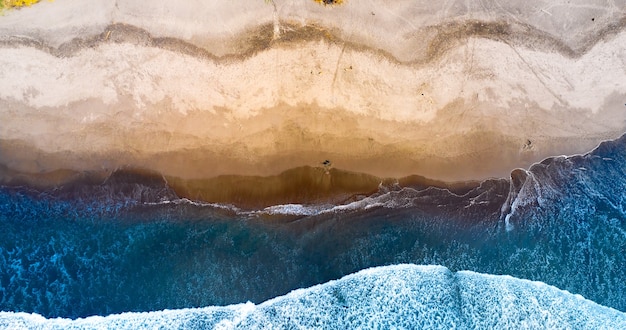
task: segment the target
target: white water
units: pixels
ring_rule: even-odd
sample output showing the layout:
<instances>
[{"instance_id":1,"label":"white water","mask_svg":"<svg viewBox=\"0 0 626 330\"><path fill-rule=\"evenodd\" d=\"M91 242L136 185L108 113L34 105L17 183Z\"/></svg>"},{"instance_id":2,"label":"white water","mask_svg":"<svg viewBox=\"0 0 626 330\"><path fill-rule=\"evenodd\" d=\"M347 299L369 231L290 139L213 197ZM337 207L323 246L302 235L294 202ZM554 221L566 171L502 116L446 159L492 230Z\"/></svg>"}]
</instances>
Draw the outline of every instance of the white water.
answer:
<instances>
[{"instance_id":1,"label":"white water","mask_svg":"<svg viewBox=\"0 0 626 330\"><path fill-rule=\"evenodd\" d=\"M626 314L542 283L502 276L488 275L465 271L454 273L441 266L397 265L367 269L340 279L305 289L300 289L257 305L250 303L220 307L173 310L143 313L127 313L105 316L95 316L77 320L63 319L46 319L36 314L0 312L0 329L152 329L159 328L198 329L215 328L219 329L300 328L348 329L359 328L464 328L531 329L547 328L554 329L568 328L581 329L626 329Z\"/></svg>"}]
</instances>

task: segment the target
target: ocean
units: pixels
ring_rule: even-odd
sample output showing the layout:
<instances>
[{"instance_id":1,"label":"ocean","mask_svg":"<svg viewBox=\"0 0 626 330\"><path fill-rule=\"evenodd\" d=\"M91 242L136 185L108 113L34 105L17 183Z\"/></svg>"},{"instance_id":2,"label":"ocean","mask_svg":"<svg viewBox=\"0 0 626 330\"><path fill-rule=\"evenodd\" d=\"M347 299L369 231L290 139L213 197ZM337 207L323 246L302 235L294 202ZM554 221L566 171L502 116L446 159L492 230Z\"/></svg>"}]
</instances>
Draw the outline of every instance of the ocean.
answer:
<instances>
[{"instance_id":1,"label":"ocean","mask_svg":"<svg viewBox=\"0 0 626 330\"><path fill-rule=\"evenodd\" d=\"M205 203L177 197L164 182L155 183L137 174L115 173L103 183L85 182L68 187L48 190L19 185L0 187L0 327L93 327L97 325L135 327L140 320L156 326L174 314L176 320L196 320L180 327L199 328L221 324L236 327L280 327L324 325L323 317L342 319L348 327L364 320L346 316L339 298L305 298L311 295L329 294L338 287L352 299L345 309L370 307L368 318L388 321L410 312L418 320L410 324L457 325L462 328L488 321L491 305L480 301L461 307L472 294L462 299L454 295L465 290L496 291L501 286L484 282L509 283L505 293L488 299L503 299L511 294L519 309L528 308L528 315L514 319L509 325L515 326L542 311L567 319L574 328L603 318L624 326L626 307L626 137L604 142L586 155L551 157L526 169L515 169L509 178L485 180L459 192L439 187L381 184L375 194L355 197L341 204L287 204L249 210L226 204ZM418 303L425 308L439 308L442 316L434 321L428 313L416 315L412 295L424 298L426 294L441 294L442 298L431 298L444 305ZM329 315L313 317L306 299L330 306ZM565 308L583 308L589 313L565 318ZM291 300L299 303L287 312L276 308ZM387 287L389 278L407 281L398 287ZM386 309L374 308L382 297L387 297ZM121 314L107 318L70 319ZM433 287L418 282L431 280L437 285ZM386 323L391 327L403 327L401 323ZM400 293L408 285L413 293ZM409 271L411 275L396 274Z\"/></svg>"}]
</instances>

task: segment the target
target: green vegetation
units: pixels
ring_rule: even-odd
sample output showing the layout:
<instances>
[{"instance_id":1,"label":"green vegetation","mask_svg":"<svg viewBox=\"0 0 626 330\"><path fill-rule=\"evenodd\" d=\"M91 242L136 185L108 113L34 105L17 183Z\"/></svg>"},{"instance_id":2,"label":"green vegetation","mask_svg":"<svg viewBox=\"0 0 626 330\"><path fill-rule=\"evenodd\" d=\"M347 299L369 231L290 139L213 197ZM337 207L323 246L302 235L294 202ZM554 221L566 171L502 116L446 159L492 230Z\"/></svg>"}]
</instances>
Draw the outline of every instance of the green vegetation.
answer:
<instances>
[{"instance_id":1,"label":"green vegetation","mask_svg":"<svg viewBox=\"0 0 626 330\"><path fill-rule=\"evenodd\" d=\"M26 6L30 6L34 4L39 2L41 0L0 0L0 10L12 8L18 8Z\"/></svg>"},{"instance_id":2,"label":"green vegetation","mask_svg":"<svg viewBox=\"0 0 626 330\"><path fill-rule=\"evenodd\" d=\"M320 4L327 5L341 5L343 2L343 0L313 0L316 2Z\"/></svg>"},{"instance_id":3,"label":"green vegetation","mask_svg":"<svg viewBox=\"0 0 626 330\"><path fill-rule=\"evenodd\" d=\"M343 0L312 0L315 2L325 5L341 5L343 2ZM273 0L265 0L266 3L272 3L273 5Z\"/></svg>"}]
</instances>

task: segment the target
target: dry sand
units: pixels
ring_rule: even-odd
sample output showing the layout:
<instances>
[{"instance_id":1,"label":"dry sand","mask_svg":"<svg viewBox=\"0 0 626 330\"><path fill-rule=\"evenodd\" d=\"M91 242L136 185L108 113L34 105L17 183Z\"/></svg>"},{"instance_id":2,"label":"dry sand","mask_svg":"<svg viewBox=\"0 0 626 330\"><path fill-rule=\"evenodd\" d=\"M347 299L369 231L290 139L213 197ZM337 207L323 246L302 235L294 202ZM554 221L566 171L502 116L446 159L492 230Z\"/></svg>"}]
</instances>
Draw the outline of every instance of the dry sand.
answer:
<instances>
[{"instance_id":1,"label":"dry sand","mask_svg":"<svg viewBox=\"0 0 626 330\"><path fill-rule=\"evenodd\" d=\"M438 3L407 1L348 1L340 7L322 7L310 1L275 1L276 7L263 1L176 2L102 1L58 0L4 13L0 20L0 163L17 170L37 173L61 169L82 170L107 170L130 165L188 179L208 178L220 175L273 175L298 166L318 166L325 158L333 161L335 167L385 177L398 177L415 174L446 180L464 180L507 175L513 168L526 166L547 156L585 152L603 140L620 136L626 127L626 7L624 2L571 4L567 2L522 1L469 7L464 1Z\"/></svg>"}]
</instances>

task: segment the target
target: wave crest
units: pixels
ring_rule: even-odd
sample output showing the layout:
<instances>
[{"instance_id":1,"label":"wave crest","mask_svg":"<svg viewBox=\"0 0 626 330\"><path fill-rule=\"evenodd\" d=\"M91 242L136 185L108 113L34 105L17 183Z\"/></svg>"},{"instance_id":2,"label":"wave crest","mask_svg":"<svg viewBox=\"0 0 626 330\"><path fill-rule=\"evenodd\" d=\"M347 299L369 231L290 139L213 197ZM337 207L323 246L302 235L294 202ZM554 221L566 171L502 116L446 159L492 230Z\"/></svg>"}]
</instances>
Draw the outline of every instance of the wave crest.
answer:
<instances>
[{"instance_id":1,"label":"wave crest","mask_svg":"<svg viewBox=\"0 0 626 330\"><path fill-rule=\"evenodd\" d=\"M135 329L160 327L194 329L322 328L329 329L370 328L612 328L626 328L626 314L539 282L518 279L508 276L486 275L467 271L453 272L442 266L397 265L367 269L340 279L305 289L300 289L257 305L250 303L219 307L211 307L143 313L125 313L103 317L97 316L74 320L66 319L46 319L36 314L0 312L0 328L44 328L49 329L72 328L76 329L97 328Z\"/></svg>"}]
</instances>

